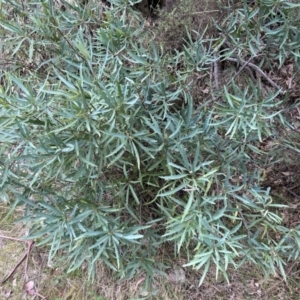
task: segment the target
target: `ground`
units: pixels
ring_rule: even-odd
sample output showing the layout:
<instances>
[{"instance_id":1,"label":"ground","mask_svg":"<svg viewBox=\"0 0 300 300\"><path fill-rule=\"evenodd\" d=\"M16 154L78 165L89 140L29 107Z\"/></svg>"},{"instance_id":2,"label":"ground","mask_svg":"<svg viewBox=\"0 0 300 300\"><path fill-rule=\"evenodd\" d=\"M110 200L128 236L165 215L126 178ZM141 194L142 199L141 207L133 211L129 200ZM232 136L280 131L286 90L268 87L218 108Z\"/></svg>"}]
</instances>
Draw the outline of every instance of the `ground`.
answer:
<instances>
[{"instance_id":1,"label":"ground","mask_svg":"<svg viewBox=\"0 0 300 300\"><path fill-rule=\"evenodd\" d=\"M93 283L88 280L87 270L83 267L74 273L66 274L66 266L61 265L61 261L54 262L49 265L47 261L47 249L34 246L30 254L28 269L25 274L25 261L18 267L13 275L5 283L0 285L0 299L9 299L13 300L28 299L71 300L80 299L85 300L114 300L143 299L148 295L147 299L182 300L254 300L258 299L267 300L298 300L300 293L299 281L300 277L299 261L286 265L287 281L277 274L266 277L254 264L245 266L237 270L229 270L229 284L220 277L217 281L214 276L215 272L211 271L204 284L199 287L198 283L201 276L201 271L185 270L178 266L184 263L179 257L174 263L174 267L168 271L168 277L159 276L149 289L144 288L144 274L140 274L133 280L124 282L115 279L113 274L102 265L98 263L97 277ZM18 238L26 235L26 224L13 221L22 214L22 208L18 209L14 217L3 219L9 209L3 202L0 207L0 215L2 220L0 230L0 281L4 280L17 264L27 251L27 242L15 241L4 238L4 236Z\"/></svg>"}]
</instances>

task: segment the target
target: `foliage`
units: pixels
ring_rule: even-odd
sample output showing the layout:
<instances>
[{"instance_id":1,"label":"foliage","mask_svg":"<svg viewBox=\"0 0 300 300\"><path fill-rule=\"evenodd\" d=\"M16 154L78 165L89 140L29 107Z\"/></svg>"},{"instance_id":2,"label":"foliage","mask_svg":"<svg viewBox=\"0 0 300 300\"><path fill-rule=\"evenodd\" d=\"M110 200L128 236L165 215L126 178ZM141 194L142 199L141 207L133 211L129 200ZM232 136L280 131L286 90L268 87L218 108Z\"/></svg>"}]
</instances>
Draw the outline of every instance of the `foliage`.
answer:
<instances>
[{"instance_id":1,"label":"foliage","mask_svg":"<svg viewBox=\"0 0 300 300\"><path fill-rule=\"evenodd\" d=\"M229 24L223 32L225 36L229 39L231 44L239 53L243 52L254 57L261 56L260 66L266 64L269 68L278 61L280 68L288 58L292 58L299 69L299 50L297 46L297 42L299 38L300 6L296 1L285 1L263 0L258 2L253 6L248 6L247 1L243 1L242 8L236 10L222 23Z\"/></svg>"},{"instance_id":2,"label":"foliage","mask_svg":"<svg viewBox=\"0 0 300 300\"><path fill-rule=\"evenodd\" d=\"M63 1L63 9L50 1L21 3L17 1L2 1L0 41L5 45L5 66L1 78L0 96L1 110L0 126L1 142L1 191L3 199L15 199L13 206L25 204L25 219L31 226L30 237L50 246L49 260L60 250L70 262L69 272L77 269L84 263L88 264L91 277L95 275L95 262L100 259L123 277L130 277L144 271L149 280L154 273L164 271L168 264L156 261L156 257L161 248L174 245L174 256L181 255L187 259L186 267L203 268L202 283L209 269L214 266L217 276L220 271L228 279L226 271L229 264L238 267L249 261L260 265L266 273L275 272L278 266L283 276L285 261L299 258L300 242L300 227L288 228L283 224L280 209L285 205L273 201L269 188L261 188L264 172L270 161L268 154L259 147L263 139L269 137L277 138L281 127L291 126L282 113L285 100L280 91L266 90L249 77L246 87L239 84L237 75L220 93L217 101L210 97L196 104L191 87L186 80L195 74L206 74L219 57L224 61L252 56L262 58L260 66L277 58L281 67L287 58L298 64L299 55L296 43L300 34L299 15L292 17L299 5L288 1L268 2L249 8L246 4L232 11L220 27L220 38L207 38L203 32L194 42L189 33L182 51L167 55L159 51L154 42L145 48L142 40L147 38L138 15L131 7L132 2L115 1L105 10L92 2L84 6ZM288 21L281 26L282 13Z\"/></svg>"}]
</instances>

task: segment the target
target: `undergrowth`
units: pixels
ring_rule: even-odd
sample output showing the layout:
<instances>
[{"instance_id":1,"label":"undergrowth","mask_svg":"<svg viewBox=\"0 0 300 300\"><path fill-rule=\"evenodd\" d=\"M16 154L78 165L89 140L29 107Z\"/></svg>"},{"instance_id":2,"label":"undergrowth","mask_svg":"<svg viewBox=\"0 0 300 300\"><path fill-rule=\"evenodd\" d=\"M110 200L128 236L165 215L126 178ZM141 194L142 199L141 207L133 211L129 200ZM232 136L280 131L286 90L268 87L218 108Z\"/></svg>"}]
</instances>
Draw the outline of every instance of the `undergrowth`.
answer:
<instances>
[{"instance_id":1,"label":"undergrowth","mask_svg":"<svg viewBox=\"0 0 300 300\"><path fill-rule=\"evenodd\" d=\"M299 69L299 5L290 1L263 1L251 8L246 2L232 10L218 27L219 36L208 37L204 31L193 36L187 31L182 48L165 53L154 41L147 43L148 35L140 15L131 7L134 3L119 0L104 8L93 2L83 5L61 1L63 8L50 1L33 2L1 1L0 32L4 62L0 80L1 194L3 199L14 199L11 203L12 210L19 205L25 205L25 221L32 227L28 239L36 239L40 245L49 244L49 262L59 251L69 261L69 273L87 263L90 277L95 277L97 260L101 260L121 277L128 278L144 272L147 284L156 273L164 274L169 264L155 257L165 245L172 245L174 258L179 255L187 260L184 266L203 270L199 283L202 284L208 271L213 267L217 277L220 272L228 280L227 267L240 268L243 264L251 262L259 265L267 275L279 271L284 277L286 261L298 259L300 247L300 225L291 227L283 225L281 211L287 205L273 200L270 188L262 185L265 178L264 170L273 163L270 153L261 147L263 141L269 138L276 140L282 128L294 128L286 116L288 94L274 82L266 71L274 61L278 70L288 61L293 63L295 72ZM217 78L224 64L239 65L239 71L223 88ZM210 73L215 78L204 83L209 86L209 96L195 96L192 88L195 82ZM250 74L243 84L238 80L243 68ZM299 147L289 145L290 150L299 153Z\"/></svg>"}]
</instances>

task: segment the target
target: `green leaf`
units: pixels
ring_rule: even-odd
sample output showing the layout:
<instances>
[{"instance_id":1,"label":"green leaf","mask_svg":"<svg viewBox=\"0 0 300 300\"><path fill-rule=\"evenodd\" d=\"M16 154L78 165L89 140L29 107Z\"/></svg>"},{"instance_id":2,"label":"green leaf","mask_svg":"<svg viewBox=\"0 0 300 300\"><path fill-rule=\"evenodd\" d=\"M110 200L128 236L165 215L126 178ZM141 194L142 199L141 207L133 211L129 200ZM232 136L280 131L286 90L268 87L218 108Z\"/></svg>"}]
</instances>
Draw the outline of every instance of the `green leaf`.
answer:
<instances>
[{"instance_id":1,"label":"green leaf","mask_svg":"<svg viewBox=\"0 0 300 300\"><path fill-rule=\"evenodd\" d=\"M190 175L188 174L175 174L177 175L162 176L159 177L161 178L168 181L173 180L181 179L186 177Z\"/></svg>"},{"instance_id":2,"label":"green leaf","mask_svg":"<svg viewBox=\"0 0 300 300\"><path fill-rule=\"evenodd\" d=\"M182 216L181 221L182 223L185 218L190 212L190 210L194 200L194 190L192 189L190 193L188 201L184 209L183 215Z\"/></svg>"},{"instance_id":3,"label":"green leaf","mask_svg":"<svg viewBox=\"0 0 300 300\"><path fill-rule=\"evenodd\" d=\"M174 188L163 193L159 193L158 196L160 197L164 197L169 196L176 193L177 192L185 188L187 184L185 183L183 183L178 186Z\"/></svg>"}]
</instances>

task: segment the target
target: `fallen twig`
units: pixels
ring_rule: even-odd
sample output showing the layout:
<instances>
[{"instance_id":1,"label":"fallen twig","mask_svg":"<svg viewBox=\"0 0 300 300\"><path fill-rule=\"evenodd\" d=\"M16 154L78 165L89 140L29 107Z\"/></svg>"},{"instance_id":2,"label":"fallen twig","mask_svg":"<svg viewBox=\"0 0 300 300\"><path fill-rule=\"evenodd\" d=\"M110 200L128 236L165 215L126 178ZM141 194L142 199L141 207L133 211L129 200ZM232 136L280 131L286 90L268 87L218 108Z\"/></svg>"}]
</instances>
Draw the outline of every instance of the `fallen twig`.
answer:
<instances>
[{"instance_id":1,"label":"fallen twig","mask_svg":"<svg viewBox=\"0 0 300 300\"><path fill-rule=\"evenodd\" d=\"M239 70L237 74L239 74L243 68L248 67L254 69L269 82L272 86L280 91L280 94L284 94L285 92L286 91L282 91L282 88L276 84L273 80L266 75L259 67L254 64L250 62L254 57L252 55L248 61L243 60L240 56L237 60L237 58L233 58L227 57L226 60L238 63L242 63L243 64L241 69ZM227 36L226 36L223 34L220 35L225 39L225 44L231 49L232 49L231 45L227 41ZM258 55L254 56L257 57L257 56Z\"/></svg>"},{"instance_id":2,"label":"fallen twig","mask_svg":"<svg viewBox=\"0 0 300 300\"><path fill-rule=\"evenodd\" d=\"M236 74L235 72L235 74L231 80L229 81L233 81L241 72L244 68L247 68L247 66L254 57L252 55L248 60L244 62L242 66Z\"/></svg>"},{"instance_id":3,"label":"fallen twig","mask_svg":"<svg viewBox=\"0 0 300 300\"><path fill-rule=\"evenodd\" d=\"M6 282L15 272L20 265L21 265L24 260L26 260L25 267L25 278L27 281L27 277L28 263L30 253L34 244L34 241L30 240L30 241L23 240L18 238L9 237L0 235L0 238L2 238L17 241L22 242L26 242L27 244L27 250L20 260L9 274L5 279L1 281L2 284Z\"/></svg>"},{"instance_id":4,"label":"fallen twig","mask_svg":"<svg viewBox=\"0 0 300 300\"><path fill-rule=\"evenodd\" d=\"M226 58L226 60L240 63L239 62L243 63L243 67L242 68L247 66L252 68L254 69L261 75L275 88L279 90L282 90L282 88L280 87L271 79L258 67L254 64L249 62L245 62L244 60L240 58L241 59L231 58ZM284 92L282 91L279 93L284 94Z\"/></svg>"},{"instance_id":5,"label":"fallen twig","mask_svg":"<svg viewBox=\"0 0 300 300\"><path fill-rule=\"evenodd\" d=\"M219 82L219 78L220 70L219 66L220 62L220 59L217 59L216 55L215 58L213 65L214 76L215 86L215 87L218 91L220 87Z\"/></svg>"},{"instance_id":6,"label":"fallen twig","mask_svg":"<svg viewBox=\"0 0 300 300\"><path fill-rule=\"evenodd\" d=\"M266 290L264 292L265 295L268 295L269 291L270 291L276 287L274 286L276 286L286 280L284 279L286 278L283 278L278 282L277 282L273 285L271 286ZM295 261L291 266L286 273L286 276L287 278L288 274L289 276L293 268L298 262L299 261Z\"/></svg>"}]
</instances>

